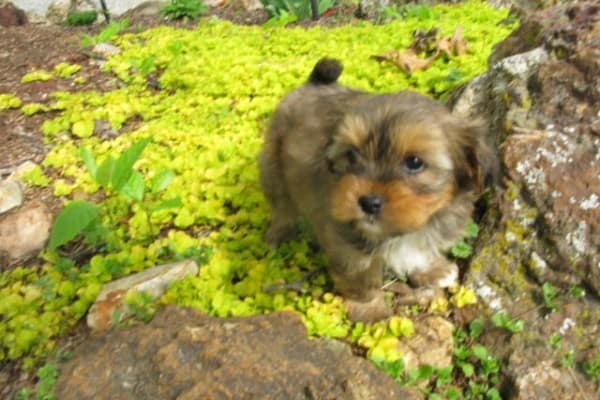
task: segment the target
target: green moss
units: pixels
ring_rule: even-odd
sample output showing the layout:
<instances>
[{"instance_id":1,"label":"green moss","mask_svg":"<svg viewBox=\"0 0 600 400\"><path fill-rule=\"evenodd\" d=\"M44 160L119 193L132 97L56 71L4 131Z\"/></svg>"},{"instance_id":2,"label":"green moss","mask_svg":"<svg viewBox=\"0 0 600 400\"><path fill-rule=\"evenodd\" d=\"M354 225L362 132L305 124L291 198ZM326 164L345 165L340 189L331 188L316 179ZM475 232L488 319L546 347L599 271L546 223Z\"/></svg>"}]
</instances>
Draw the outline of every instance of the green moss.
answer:
<instances>
[{"instance_id":1,"label":"green moss","mask_svg":"<svg viewBox=\"0 0 600 400\"><path fill-rule=\"evenodd\" d=\"M17 97L11 94L0 94L0 111L6 110L7 109L16 108L20 107L22 103L21 100Z\"/></svg>"},{"instance_id":2,"label":"green moss","mask_svg":"<svg viewBox=\"0 0 600 400\"><path fill-rule=\"evenodd\" d=\"M145 137L152 138L136 166L151 187L152 177L164 170L174 171L172 182L160 193L146 193L143 209L109 192L99 205L104 224L111 227L107 246L83 265L67 267L55 254L44 254L47 263L42 270L24 274L22 269L0 274L0 297L9 300L0 309L0 360L31 356L32 360L47 353L56 337L67 330L86 312L103 283L189 253L189 249L212 248L212 255L197 275L173 284L161 301L192 306L216 316L247 315L288 308L300 312L311 334L338 337L350 336L355 327L345 318L342 299L326 293L328 275L321 273L302 285L310 295L293 292L263 292L263 286L293 281L326 264L323 255L313 252L306 235L276 250L270 250L262 239L269 218L267 207L259 187L256 160L266 122L282 96L305 81L315 62L322 56L338 57L345 65L341 83L367 90L382 92L410 89L439 96L485 70L492 44L508 35L512 27L499 24L508 11L491 9L482 2L472 1L456 5L435 7L435 17L424 20L414 16L386 25L359 24L329 29L320 27L292 29L238 26L225 22L207 21L192 31L161 27L115 39L122 51L108 60L104 69L124 82L123 87L104 93L93 92L55 93L50 108L59 114L41 126L52 148L42 164L58 177L51 183L56 194L67 197L79 192L92 193L100 189L89 176L79 153L80 145L92 150L98 163ZM468 55L438 59L429 69L407 76L392 65L376 63L369 56L409 46L413 30L439 27L442 34L450 35L459 24L469 45ZM396 322L393 328L375 325L359 335L371 354L396 359L394 344L402 330ZM111 128L123 130L120 136L106 141L97 138L92 128L95 120L110 122ZM149 90L142 65L155 65L162 91ZM153 206L178 198L179 207L155 210ZM461 80L446 79L452 69L461 70ZM131 130L122 129L135 117Z\"/></svg>"},{"instance_id":3,"label":"green moss","mask_svg":"<svg viewBox=\"0 0 600 400\"><path fill-rule=\"evenodd\" d=\"M47 81L53 78L53 74L50 72L43 70L36 70L38 71L33 71L23 76L21 80L21 83L29 83L37 81Z\"/></svg>"},{"instance_id":4,"label":"green moss","mask_svg":"<svg viewBox=\"0 0 600 400\"><path fill-rule=\"evenodd\" d=\"M65 63L67 62L62 62L58 64L53 68L53 73L58 77L62 78L66 78L70 77L80 70L81 66L80 65Z\"/></svg>"}]
</instances>

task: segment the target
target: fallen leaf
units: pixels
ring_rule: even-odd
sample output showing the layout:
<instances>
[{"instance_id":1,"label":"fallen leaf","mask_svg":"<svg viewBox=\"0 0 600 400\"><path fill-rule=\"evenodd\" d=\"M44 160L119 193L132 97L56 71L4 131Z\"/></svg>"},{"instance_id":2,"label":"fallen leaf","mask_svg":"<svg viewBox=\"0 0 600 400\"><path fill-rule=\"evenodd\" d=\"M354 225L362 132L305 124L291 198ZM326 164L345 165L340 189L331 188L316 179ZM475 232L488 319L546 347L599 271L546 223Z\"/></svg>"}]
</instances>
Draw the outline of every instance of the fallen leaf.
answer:
<instances>
[{"instance_id":1,"label":"fallen leaf","mask_svg":"<svg viewBox=\"0 0 600 400\"><path fill-rule=\"evenodd\" d=\"M456 51L456 55L463 55L467 53L467 50L468 44L466 40L462 35L462 28L459 26L457 26L453 35L452 40L454 44L454 47Z\"/></svg>"},{"instance_id":2,"label":"fallen leaf","mask_svg":"<svg viewBox=\"0 0 600 400\"><path fill-rule=\"evenodd\" d=\"M436 46L438 51L442 52L449 56L458 56L466 54L468 44L462 35L462 28L459 26L457 26L452 37L443 37L438 41Z\"/></svg>"},{"instance_id":3,"label":"fallen leaf","mask_svg":"<svg viewBox=\"0 0 600 400\"><path fill-rule=\"evenodd\" d=\"M438 52L425 59L418 57L414 50L409 48L404 53L397 50L389 51L381 55L371 56L376 60L382 62L389 62L395 65L409 75L414 71L424 69L430 66L433 61L437 58Z\"/></svg>"},{"instance_id":4,"label":"fallen leaf","mask_svg":"<svg viewBox=\"0 0 600 400\"><path fill-rule=\"evenodd\" d=\"M439 29L434 27L427 31L425 31L418 29L413 32L413 41L410 45L409 48L413 49L415 53L420 54L418 53L428 52L432 48L435 41L439 32Z\"/></svg>"}]
</instances>

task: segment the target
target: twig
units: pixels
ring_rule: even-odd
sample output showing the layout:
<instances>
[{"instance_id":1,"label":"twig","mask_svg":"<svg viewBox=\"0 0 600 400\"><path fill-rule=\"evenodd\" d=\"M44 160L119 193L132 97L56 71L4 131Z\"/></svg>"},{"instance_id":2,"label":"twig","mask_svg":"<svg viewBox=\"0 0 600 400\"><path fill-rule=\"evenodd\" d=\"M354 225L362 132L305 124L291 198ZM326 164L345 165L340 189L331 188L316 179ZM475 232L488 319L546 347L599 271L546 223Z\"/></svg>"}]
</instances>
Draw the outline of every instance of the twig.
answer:
<instances>
[{"instance_id":1,"label":"twig","mask_svg":"<svg viewBox=\"0 0 600 400\"><path fill-rule=\"evenodd\" d=\"M100 0L100 2L102 9L103 14L105 18L106 23L109 23L110 21L110 14L106 5L105 0Z\"/></svg>"},{"instance_id":2,"label":"twig","mask_svg":"<svg viewBox=\"0 0 600 400\"><path fill-rule=\"evenodd\" d=\"M267 285L263 286L263 292L268 293L285 290L292 290L297 292L301 294L304 294L308 291L301 286L301 284L309 280L314 276L324 271L324 267L320 267L316 269L311 271L310 271L297 280L292 282L286 283Z\"/></svg>"}]
</instances>

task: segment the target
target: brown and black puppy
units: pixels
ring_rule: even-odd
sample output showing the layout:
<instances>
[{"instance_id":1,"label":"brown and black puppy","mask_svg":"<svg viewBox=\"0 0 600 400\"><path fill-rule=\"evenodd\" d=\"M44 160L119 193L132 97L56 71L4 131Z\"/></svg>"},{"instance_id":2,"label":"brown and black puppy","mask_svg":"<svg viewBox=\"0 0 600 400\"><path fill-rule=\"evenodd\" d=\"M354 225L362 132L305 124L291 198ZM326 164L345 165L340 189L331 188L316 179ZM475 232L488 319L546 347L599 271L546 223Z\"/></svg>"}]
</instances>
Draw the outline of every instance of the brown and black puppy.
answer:
<instances>
[{"instance_id":1,"label":"brown and black puppy","mask_svg":"<svg viewBox=\"0 0 600 400\"><path fill-rule=\"evenodd\" d=\"M482 181L482 162L493 162L493 155L483 143L483 131L480 125L454 116L442 105L422 95L407 91L390 94L372 94L341 86L336 83L342 68L337 60L322 59L315 66L306 84L286 96L275 111L259 158L262 188L272 209L272 222L265 239L274 247L293 236L299 215L307 218L329 262L329 270L337 291L346 298L350 319L372 321L384 318L390 314L381 290L384 268L390 268L398 275L407 277L414 285L450 286L458 276L457 266L446 259L445 252L462 236Z\"/></svg>"}]
</instances>

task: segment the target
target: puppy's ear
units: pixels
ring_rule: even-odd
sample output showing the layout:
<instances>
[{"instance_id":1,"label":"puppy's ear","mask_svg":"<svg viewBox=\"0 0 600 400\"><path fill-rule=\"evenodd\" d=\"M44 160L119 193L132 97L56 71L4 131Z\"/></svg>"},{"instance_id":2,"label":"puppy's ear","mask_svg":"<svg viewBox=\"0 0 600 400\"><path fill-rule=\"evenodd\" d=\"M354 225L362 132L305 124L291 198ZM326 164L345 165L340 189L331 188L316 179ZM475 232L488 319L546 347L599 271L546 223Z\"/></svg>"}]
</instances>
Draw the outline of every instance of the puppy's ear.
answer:
<instances>
[{"instance_id":1,"label":"puppy's ear","mask_svg":"<svg viewBox=\"0 0 600 400\"><path fill-rule=\"evenodd\" d=\"M497 185L499 181L500 169L498 160L495 153L486 142L486 135L487 131L482 121L473 121L463 122L459 128L458 143L459 148L457 149L459 158L454 157L457 166L456 175L458 188L462 190L468 190L475 189L479 195L488 187Z\"/></svg>"}]
</instances>

